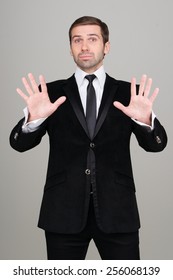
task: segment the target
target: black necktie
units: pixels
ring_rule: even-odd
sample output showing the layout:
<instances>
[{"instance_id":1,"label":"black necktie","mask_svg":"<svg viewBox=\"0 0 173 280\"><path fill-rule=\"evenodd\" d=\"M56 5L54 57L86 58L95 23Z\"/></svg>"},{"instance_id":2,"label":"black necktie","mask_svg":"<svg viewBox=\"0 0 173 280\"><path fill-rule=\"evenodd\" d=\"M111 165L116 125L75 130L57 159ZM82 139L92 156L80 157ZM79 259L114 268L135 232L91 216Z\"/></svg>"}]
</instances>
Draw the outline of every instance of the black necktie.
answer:
<instances>
[{"instance_id":1,"label":"black necktie","mask_svg":"<svg viewBox=\"0 0 173 280\"><path fill-rule=\"evenodd\" d=\"M93 73L92 75L88 75L84 77L89 81L89 83L87 89L87 94L86 111L86 119L89 132L91 139L93 138L95 128L96 120L96 97L95 90L92 83L93 81L96 77Z\"/></svg>"}]
</instances>

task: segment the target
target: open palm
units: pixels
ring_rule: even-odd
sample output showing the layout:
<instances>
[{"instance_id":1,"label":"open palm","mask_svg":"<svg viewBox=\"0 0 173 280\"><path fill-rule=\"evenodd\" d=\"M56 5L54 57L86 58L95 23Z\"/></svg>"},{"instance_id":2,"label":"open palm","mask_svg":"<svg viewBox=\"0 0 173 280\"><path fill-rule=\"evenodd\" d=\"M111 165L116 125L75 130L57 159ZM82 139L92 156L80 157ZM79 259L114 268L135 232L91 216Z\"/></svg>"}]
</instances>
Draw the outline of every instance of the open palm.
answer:
<instances>
[{"instance_id":1,"label":"open palm","mask_svg":"<svg viewBox=\"0 0 173 280\"><path fill-rule=\"evenodd\" d=\"M149 96L151 88L152 83L152 79L150 77L147 81L147 76L143 75L140 83L138 95L136 92L136 78L132 78L131 83L131 97L130 102L128 106L125 106L121 103L117 101L114 102L114 106L119 109L128 116L146 124L150 125L151 123L151 114L154 101L160 89L156 88L150 97Z\"/></svg>"},{"instance_id":2,"label":"open palm","mask_svg":"<svg viewBox=\"0 0 173 280\"><path fill-rule=\"evenodd\" d=\"M17 88L17 91L22 98L23 98L27 105L29 113L29 121L35 120L41 118L45 118L51 115L61 104L65 102L66 98L65 96L58 98L53 104L50 100L48 95L46 83L44 77L41 75L39 78L40 83L41 87L41 91L40 91L33 75L33 74L29 73L31 74L28 74L29 83L25 77L22 78L22 81L26 90L28 94L28 95L24 93L21 89Z\"/></svg>"}]
</instances>

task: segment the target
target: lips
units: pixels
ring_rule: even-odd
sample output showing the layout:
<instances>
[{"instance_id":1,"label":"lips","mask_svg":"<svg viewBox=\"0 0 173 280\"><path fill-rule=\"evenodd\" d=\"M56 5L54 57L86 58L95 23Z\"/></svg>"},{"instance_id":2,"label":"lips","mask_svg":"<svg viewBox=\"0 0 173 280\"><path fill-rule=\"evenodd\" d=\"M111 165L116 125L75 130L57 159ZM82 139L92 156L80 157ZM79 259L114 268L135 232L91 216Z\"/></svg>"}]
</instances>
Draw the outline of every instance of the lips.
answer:
<instances>
[{"instance_id":1,"label":"lips","mask_svg":"<svg viewBox=\"0 0 173 280\"><path fill-rule=\"evenodd\" d=\"M91 54L80 54L79 57L81 59L88 59L93 57L93 55Z\"/></svg>"}]
</instances>

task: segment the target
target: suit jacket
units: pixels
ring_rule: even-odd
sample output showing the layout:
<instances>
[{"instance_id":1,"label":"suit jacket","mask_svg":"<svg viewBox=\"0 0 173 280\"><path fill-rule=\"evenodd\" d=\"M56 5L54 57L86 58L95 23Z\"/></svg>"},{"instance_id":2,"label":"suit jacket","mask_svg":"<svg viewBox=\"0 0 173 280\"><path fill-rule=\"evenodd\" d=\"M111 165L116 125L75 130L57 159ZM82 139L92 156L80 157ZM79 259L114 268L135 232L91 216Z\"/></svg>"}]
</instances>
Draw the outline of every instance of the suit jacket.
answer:
<instances>
[{"instance_id":1,"label":"suit jacket","mask_svg":"<svg viewBox=\"0 0 173 280\"><path fill-rule=\"evenodd\" d=\"M44 134L47 132L50 140L50 150L47 174L40 214L38 226L48 231L62 233L76 233L81 231L85 227L87 218L89 203L90 199L93 199L97 223L101 230L108 233L115 232L129 232L136 231L140 226L139 217L135 193L135 187L132 169L129 146L132 133L134 133L140 146L145 150L151 152L157 152L161 151L165 148L167 141L166 133L160 122L156 118L154 123L155 127L153 131L149 131L136 123L119 110L113 106L113 101L117 100L127 106L130 100L130 83L116 80L107 75L102 99L97 120L95 132L93 139L90 139L82 106L76 82L73 74L69 79L52 82L47 84L50 98L53 103L59 97L63 95L67 97L66 101L43 123L37 131L30 133L23 133L21 128L23 123L23 119L18 123L12 131L10 137L10 142L12 147L19 152L23 152L32 148L39 144ZM91 195L91 185L93 194Z\"/></svg>"}]
</instances>

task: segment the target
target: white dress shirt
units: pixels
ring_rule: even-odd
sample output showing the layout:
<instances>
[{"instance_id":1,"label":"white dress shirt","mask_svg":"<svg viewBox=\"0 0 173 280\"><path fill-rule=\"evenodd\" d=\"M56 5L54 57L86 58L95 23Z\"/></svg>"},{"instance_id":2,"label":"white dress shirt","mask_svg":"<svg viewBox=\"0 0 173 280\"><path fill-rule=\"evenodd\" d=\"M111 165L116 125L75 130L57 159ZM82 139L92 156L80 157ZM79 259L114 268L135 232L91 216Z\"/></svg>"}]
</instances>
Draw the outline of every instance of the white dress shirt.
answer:
<instances>
[{"instance_id":1,"label":"white dress shirt","mask_svg":"<svg viewBox=\"0 0 173 280\"><path fill-rule=\"evenodd\" d=\"M93 82L93 85L95 89L97 109L96 112L98 116L98 113L102 97L106 78L106 74L103 66L101 66L98 70L93 73L96 77ZM89 74L83 71L78 67L77 68L75 73L75 77L77 84L81 100L83 107L85 115L86 113L86 106L87 92L87 88L89 81L84 77ZM22 111L24 111L25 119L24 123L22 127L22 131L26 133L32 132L38 129L40 125L44 122L46 118L43 118L29 122L27 122L28 118L28 111L27 107ZM152 111L152 122L151 126L145 124L140 122L133 119L132 120L141 125L151 130L154 128L154 121L155 115Z\"/></svg>"},{"instance_id":2,"label":"white dress shirt","mask_svg":"<svg viewBox=\"0 0 173 280\"><path fill-rule=\"evenodd\" d=\"M93 85L95 90L96 96L96 112L98 116L98 113L102 97L106 78L106 74L102 65L98 70L93 73L96 77L93 81ZM80 96L81 97L81 101L83 106L84 112L86 115L86 106L87 92L87 88L89 81L84 77L89 74L83 71L79 68L77 68L75 74L75 78L77 83Z\"/></svg>"}]
</instances>

